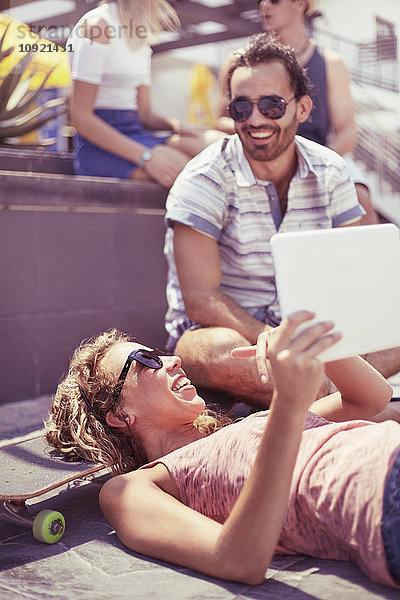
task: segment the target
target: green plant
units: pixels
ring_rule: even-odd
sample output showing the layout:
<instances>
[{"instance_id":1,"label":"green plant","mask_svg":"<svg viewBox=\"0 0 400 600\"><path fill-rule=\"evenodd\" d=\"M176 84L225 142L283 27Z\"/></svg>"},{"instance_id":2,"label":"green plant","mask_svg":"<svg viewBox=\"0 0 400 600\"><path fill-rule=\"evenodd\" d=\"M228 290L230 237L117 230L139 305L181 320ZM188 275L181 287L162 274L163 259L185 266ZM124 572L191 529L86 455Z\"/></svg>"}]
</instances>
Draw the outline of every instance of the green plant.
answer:
<instances>
[{"instance_id":1,"label":"green plant","mask_svg":"<svg viewBox=\"0 0 400 600\"><path fill-rule=\"evenodd\" d=\"M33 78L38 72L37 68L32 69L33 52L29 51L13 67L0 84L0 145L7 145L6 138L18 137L29 133L39 128L47 122L66 112L67 108L65 99L61 98L47 101L43 106L38 107L33 104L38 98L53 70L48 70L39 88L33 90L29 89ZM9 27L8 25L0 40L0 72L1 70L1 62L14 51L14 47L3 50L4 41ZM45 140L37 145L47 145Z\"/></svg>"}]
</instances>

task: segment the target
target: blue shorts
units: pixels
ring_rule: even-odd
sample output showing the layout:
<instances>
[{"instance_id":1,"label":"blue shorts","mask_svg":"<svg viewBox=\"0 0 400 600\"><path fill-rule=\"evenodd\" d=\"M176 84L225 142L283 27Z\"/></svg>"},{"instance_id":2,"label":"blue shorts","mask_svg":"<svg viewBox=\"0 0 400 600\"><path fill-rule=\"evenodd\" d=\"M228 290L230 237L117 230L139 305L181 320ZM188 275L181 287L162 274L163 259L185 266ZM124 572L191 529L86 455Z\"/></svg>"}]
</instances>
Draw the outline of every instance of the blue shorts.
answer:
<instances>
[{"instance_id":1,"label":"blue shorts","mask_svg":"<svg viewBox=\"0 0 400 600\"><path fill-rule=\"evenodd\" d=\"M136 167L136 163L131 162L98 147L87 140L77 133L74 138L74 148L75 152L74 165L74 172L78 175L121 178L128 179ZM172 134L167 135L157 136L153 132L144 129L138 116L138 111L132 110L96 109L95 114L116 129L131 139L140 143L147 147L152 147L158 144L164 143Z\"/></svg>"},{"instance_id":2,"label":"blue shorts","mask_svg":"<svg viewBox=\"0 0 400 600\"><path fill-rule=\"evenodd\" d=\"M398 450L397 455L394 462L385 484L383 503L383 513L381 527L388 569L394 580L400 584L400 450Z\"/></svg>"}]
</instances>

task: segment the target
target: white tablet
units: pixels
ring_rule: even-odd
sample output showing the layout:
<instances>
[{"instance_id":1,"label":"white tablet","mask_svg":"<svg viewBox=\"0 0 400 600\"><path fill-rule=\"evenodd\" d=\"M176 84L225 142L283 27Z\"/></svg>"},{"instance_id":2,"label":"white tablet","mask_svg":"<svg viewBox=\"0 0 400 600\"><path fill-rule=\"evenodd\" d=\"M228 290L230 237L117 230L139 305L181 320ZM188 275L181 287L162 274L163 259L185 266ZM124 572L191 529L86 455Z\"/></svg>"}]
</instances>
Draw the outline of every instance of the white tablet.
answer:
<instances>
[{"instance_id":1,"label":"white tablet","mask_svg":"<svg viewBox=\"0 0 400 600\"><path fill-rule=\"evenodd\" d=\"M298 310L308 310L316 313L316 320L333 320L336 330L342 332L342 338L336 345L320 354L319 358L325 362L360 354L400 346L400 237L398 228L391 224L305 231L277 234L270 239L275 268L277 291L283 318Z\"/></svg>"}]
</instances>

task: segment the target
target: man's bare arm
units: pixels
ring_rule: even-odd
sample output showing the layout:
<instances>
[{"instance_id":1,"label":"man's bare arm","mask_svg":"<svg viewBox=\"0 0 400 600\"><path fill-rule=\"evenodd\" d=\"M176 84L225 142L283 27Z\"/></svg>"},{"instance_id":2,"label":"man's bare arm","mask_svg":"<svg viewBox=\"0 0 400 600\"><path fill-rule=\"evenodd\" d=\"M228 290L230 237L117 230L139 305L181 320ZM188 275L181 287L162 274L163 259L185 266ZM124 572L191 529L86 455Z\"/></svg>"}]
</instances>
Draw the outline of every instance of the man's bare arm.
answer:
<instances>
[{"instance_id":1,"label":"man's bare arm","mask_svg":"<svg viewBox=\"0 0 400 600\"><path fill-rule=\"evenodd\" d=\"M259 334L270 327L253 317L243 308L220 290L221 276L221 270L218 244L216 240L185 225L175 222L174 231L174 244L175 258L180 285L185 305L186 313L191 320L206 326L215 326L226 327L236 330L251 343L255 343Z\"/></svg>"}]
</instances>

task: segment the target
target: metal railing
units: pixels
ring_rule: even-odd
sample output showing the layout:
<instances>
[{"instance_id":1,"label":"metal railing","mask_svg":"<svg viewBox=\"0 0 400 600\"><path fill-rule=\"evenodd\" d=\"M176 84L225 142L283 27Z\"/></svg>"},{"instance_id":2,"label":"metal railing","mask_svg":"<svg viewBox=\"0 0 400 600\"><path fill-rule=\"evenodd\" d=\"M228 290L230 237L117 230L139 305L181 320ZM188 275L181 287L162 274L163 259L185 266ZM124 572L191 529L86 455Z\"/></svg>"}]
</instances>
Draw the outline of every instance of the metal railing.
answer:
<instances>
[{"instance_id":1,"label":"metal railing","mask_svg":"<svg viewBox=\"0 0 400 600\"><path fill-rule=\"evenodd\" d=\"M394 133L379 129L374 131L360 124L360 119L357 120L358 130L358 137L356 146L353 152L355 158L362 161L366 165L369 170L376 172L382 182L386 182L396 191L400 193L400 153L399 149L400 141L400 133Z\"/></svg>"},{"instance_id":2,"label":"metal railing","mask_svg":"<svg viewBox=\"0 0 400 600\"><path fill-rule=\"evenodd\" d=\"M389 110L379 103L376 96L372 97L367 88L362 85L361 92L354 101L358 136L356 147L353 153L355 158L362 161L368 169L375 172L381 181L389 184L396 192L400 193L400 112Z\"/></svg>"},{"instance_id":3,"label":"metal railing","mask_svg":"<svg viewBox=\"0 0 400 600\"><path fill-rule=\"evenodd\" d=\"M326 30L315 27L312 34L314 38L321 47L329 48L338 52L344 59L349 69L351 77L355 82L369 84L385 89L398 92L399 90L399 76L398 49L397 38L393 36L382 37L372 41L360 42L355 42L346 38Z\"/></svg>"},{"instance_id":4,"label":"metal railing","mask_svg":"<svg viewBox=\"0 0 400 600\"><path fill-rule=\"evenodd\" d=\"M347 64L352 81L357 85L357 94L353 94L356 116L358 138L353 154L354 158L364 163L368 170L375 173L379 182L381 192L388 184L398 197L399 209L400 214L400 110L390 110L378 101L376 92L373 96L366 86L371 85L375 88L399 92L399 76L398 45L396 36L380 37L373 41L355 42L344 37L315 26L312 31L312 36L317 42L319 46L331 49L339 53Z\"/></svg>"},{"instance_id":5,"label":"metal railing","mask_svg":"<svg viewBox=\"0 0 400 600\"><path fill-rule=\"evenodd\" d=\"M400 226L400 129L396 132L390 131L385 128L373 126L363 117L358 119L358 139L353 154L354 158L361 161L369 170L367 180L371 190L373 204L378 214L386 220Z\"/></svg>"},{"instance_id":6,"label":"metal railing","mask_svg":"<svg viewBox=\"0 0 400 600\"><path fill-rule=\"evenodd\" d=\"M386 109L380 105L375 95L371 99L371 92L364 86L357 87L357 92L355 100L356 118L358 138L353 154L354 158L362 162L368 169L367 179L372 192L372 198L374 206L380 216L400 227L400 111Z\"/></svg>"}]
</instances>

